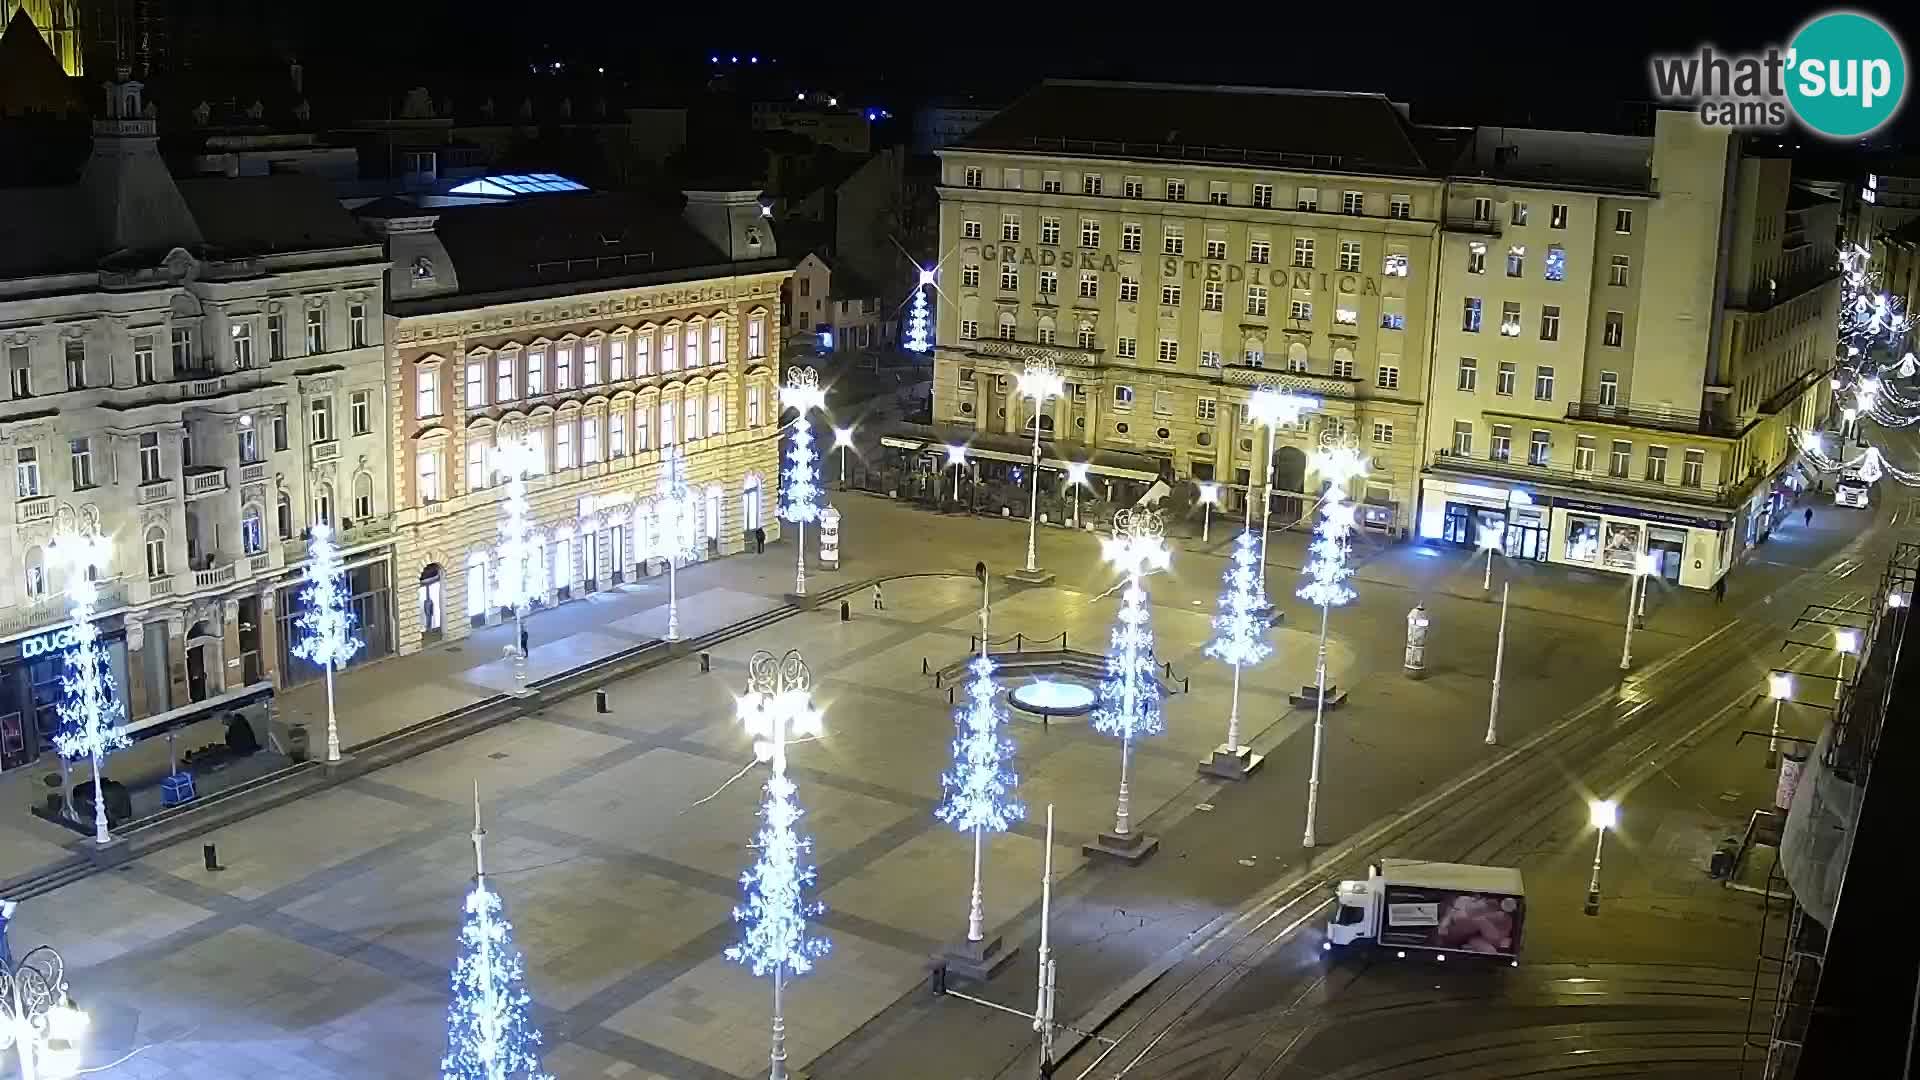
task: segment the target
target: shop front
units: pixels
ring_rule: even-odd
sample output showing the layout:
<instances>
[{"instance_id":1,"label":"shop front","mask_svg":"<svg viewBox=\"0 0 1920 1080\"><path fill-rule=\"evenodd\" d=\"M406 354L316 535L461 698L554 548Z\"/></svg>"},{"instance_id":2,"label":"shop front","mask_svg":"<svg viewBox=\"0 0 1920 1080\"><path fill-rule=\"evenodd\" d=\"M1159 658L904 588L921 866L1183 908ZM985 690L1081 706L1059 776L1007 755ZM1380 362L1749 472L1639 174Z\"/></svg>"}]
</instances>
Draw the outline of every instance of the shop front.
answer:
<instances>
[{"instance_id":1,"label":"shop front","mask_svg":"<svg viewBox=\"0 0 1920 1080\"><path fill-rule=\"evenodd\" d=\"M1636 507L1557 497L1552 504L1548 549L1550 562L1626 574L1634 573L1640 553L1654 555L1657 575L1673 586L1707 589L1724 573L1730 553L1731 521L1646 507Z\"/></svg>"},{"instance_id":2,"label":"shop front","mask_svg":"<svg viewBox=\"0 0 1920 1080\"><path fill-rule=\"evenodd\" d=\"M1540 561L1548 560L1548 509L1525 487L1433 479L1424 480L1420 522L1420 537L1466 548L1481 548L1483 537L1490 535L1500 538L1501 550L1507 558Z\"/></svg>"},{"instance_id":3,"label":"shop front","mask_svg":"<svg viewBox=\"0 0 1920 1080\"><path fill-rule=\"evenodd\" d=\"M66 673L66 654L73 640L72 626L60 625L0 645L0 769L13 770L54 752L52 740L60 725L58 709L63 697L62 680ZM124 702L129 684L126 634L123 626L101 623L97 640L106 660L117 696Z\"/></svg>"},{"instance_id":4,"label":"shop front","mask_svg":"<svg viewBox=\"0 0 1920 1080\"><path fill-rule=\"evenodd\" d=\"M376 560L347 567L347 583L356 630L364 646L346 663L348 667L394 654L395 642L391 580L391 561L385 553ZM306 607L301 595L305 587L297 580L279 587L275 609L278 624L279 670L283 686L292 687L319 677L322 670L310 662L295 656L293 650L301 635L296 622Z\"/></svg>"}]
</instances>

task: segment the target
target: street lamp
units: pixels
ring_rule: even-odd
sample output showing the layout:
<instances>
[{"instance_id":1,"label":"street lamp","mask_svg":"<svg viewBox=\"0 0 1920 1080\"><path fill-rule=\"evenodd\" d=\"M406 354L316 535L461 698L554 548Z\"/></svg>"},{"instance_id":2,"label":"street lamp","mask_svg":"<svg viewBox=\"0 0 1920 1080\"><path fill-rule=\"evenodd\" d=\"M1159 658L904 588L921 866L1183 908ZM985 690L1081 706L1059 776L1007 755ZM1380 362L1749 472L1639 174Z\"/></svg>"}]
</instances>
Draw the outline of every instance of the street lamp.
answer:
<instances>
[{"instance_id":1,"label":"street lamp","mask_svg":"<svg viewBox=\"0 0 1920 1080\"><path fill-rule=\"evenodd\" d=\"M945 447L948 464L954 466L954 490L953 499L957 504L959 496L961 466L966 462L966 446L955 444L950 444Z\"/></svg>"},{"instance_id":2,"label":"street lamp","mask_svg":"<svg viewBox=\"0 0 1920 1080\"><path fill-rule=\"evenodd\" d=\"M1776 767L1778 760L1778 742L1781 725L1781 712L1783 703L1791 698L1793 686L1791 675L1781 672L1772 672L1769 677L1769 696L1774 700L1773 718L1768 747L1767 768L1772 769Z\"/></svg>"},{"instance_id":3,"label":"street lamp","mask_svg":"<svg viewBox=\"0 0 1920 1080\"><path fill-rule=\"evenodd\" d=\"M1350 437L1325 435L1310 462L1311 470L1328 484L1320 503L1322 519L1310 548L1310 557L1306 571L1312 578L1298 589L1295 595L1321 607L1322 617L1317 653L1314 734L1303 847L1315 847L1317 809L1324 738L1324 717L1327 694L1327 637L1330 606L1343 605L1357 595L1347 580L1353 575L1348 559L1348 537L1355 525L1356 506L1346 500L1348 484L1367 473L1366 460Z\"/></svg>"},{"instance_id":4,"label":"street lamp","mask_svg":"<svg viewBox=\"0 0 1920 1080\"><path fill-rule=\"evenodd\" d=\"M507 649L514 666L516 696L527 694L527 656L521 644L525 639L524 620L527 609L535 592L533 556L534 548L529 531L529 508L526 477L541 471L544 464L542 451L523 435L498 444L492 454L491 470L506 477L506 497L502 504L500 559L502 563L502 597L514 612L515 634Z\"/></svg>"},{"instance_id":5,"label":"street lamp","mask_svg":"<svg viewBox=\"0 0 1920 1080\"><path fill-rule=\"evenodd\" d=\"M669 604L666 640L676 642L680 640L677 600L677 564L697 559L702 545L699 531L700 499L687 482L685 454L679 443L663 448L659 474L659 496L654 503L653 553L665 559L669 570Z\"/></svg>"},{"instance_id":6,"label":"street lamp","mask_svg":"<svg viewBox=\"0 0 1920 1080\"><path fill-rule=\"evenodd\" d=\"M64 964L59 952L44 944L27 952L10 969L0 964L0 1010L6 1014L0 1028L0 1050L11 1044L18 1052L21 1080L62 1080L77 1075L81 1062L80 1040L89 1024L89 1016L74 1005L64 978Z\"/></svg>"},{"instance_id":7,"label":"street lamp","mask_svg":"<svg viewBox=\"0 0 1920 1080\"><path fill-rule=\"evenodd\" d=\"M847 473L846 452L853 444L854 429L850 426L844 428L836 426L833 430L835 442L835 448L840 451L840 478L841 490L845 490L847 483Z\"/></svg>"},{"instance_id":8,"label":"street lamp","mask_svg":"<svg viewBox=\"0 0 1920 1080\"><path fill-rule=\"evenodd\" d=\"M809 410L824 408L826 391L819 386L817 372L809 367L797 367L789 370L780 391L781 408L794 408L796 413L782 515L796 525L796 595L805 596L805 524L818 518L819 504L811 424L809 418Z\"/></svg>"},{"instance_id":9,"label":"street lamp","mask_svg":"<svg viewBox=\"0 0 1920 1080\"><path fill-rule=\"evenodd\" d=\"M1089 464L1084 462L1072 462L1067 464L1067 481L1073 495L1073 506L1072 523L1074 528L1080 528L1079 507L1079 489L1083 486L1089 486Z\"/></svg>"},{"instance_id":10,"label":"street lamp","mask_svg":"<svg viewBox=\"0 0 1920 1080\"><path fill-rule=\"evenodd\" d=\"M1504 528L1483 525L1479 530L1477 547L1486 552L1486 565L1483 577L1483 591L1490 591L1491 581L1491 569L1495 555L1502 545Z\"/></svg>"},{"instance_id":11,"label":"street lamp","mask_svg":"<svg viewBox=\"0 0 1920 1080\"><path fill-rule=\"evenodd\" d=\"M1149 570L1164 570L1171 564L1159 512L1133 508L1116 513L1112 537L1102 540L1103 558L1123 572L1127 580L1108 663L1109 676L1101 690L1101 708L1094 713L1094 728L1122 739L1120 783L1112 838L1114 848L1136 848L1148 842L1131 836L1129 770L1132 742L1136 735L1157 734L1163 723L1153 671L1155 665L1148 596L1141 583Z\"/></svg>"},{"instance_id":12,"label":"street lamp","mask_svg":"<svg viewBox=\"0 0 1920 1080\"><path fill-rule=\"evenodd\" d=\"M1219 484L1211 482L1203 482L1198 485L1200 502L1203 506L1203 545L1210 541L1210 517L1212 508L1217 504L1220 492Z\"/></svg>"},{"instance_id":13,"label":"street lamp","mask_svg":"<svg viewBox=\"0 0 1920 1080\"><path fill-rule=\"evenodd\" d=\"M1903 608L1908 605L1908 599L1905 594L1897 592L1890 592L1886 599L1886 607L1890 610Z\"/></svg>"},{"instance_id":14,"label":"street lamp","mask_svg":"<svg viewBox=\"0 0 1920 1080\"><path fill-rule=\"evenodd\" d=\"M1627 609L1626 626L1619 670L1626 671L1631 669L1631 646L1635 620L1637 595L1644 586L1645 579L1657 569L1658 561L1649 553L1638 553L1635 558L1635 564L1631 573Z\"/></svg>"},{"instance_id":15,"label":"street lamp","mask_svg":"<svg viewBox=\"0 0 1920 1080\"><path fill-rule=\"evenodd\" d=\"M1060 396L1064 391L1064 380L1052 363L1036 361L1028 363L1016 380L1017 389L1020 394L1033 400L1032 468L1029 531L1025 572L1032 574L1037 572L1036 553L1038 483L1041 456L1040 445L1040 413L1049 398Z\"/></svg>"},{"instance_id":16,"label":"street lamp","mask_svg":"<svg viewBox=\"0 0 1920 1080\"><path fill-rule=\"evenodd\" d=\"M1503 583L1502 605L1497 635L1496 654L1491 687L1489 722L1484 741L1488 746L1497 745L1497 723L1499 712L1501 680L1503 667L1505 634L1510 594L1510 580Z\"/></svg>"},{"instance_id":17,"label":"street lamp","mask_svg":"<svg viewBox=\"0 0 1920 1080\"><path fill-rule=\"evenodd\" d=\"M1589 804L1590 824L1596 829L1596 847L1584 911L1590 917L1599 913L1599 878L1601 867L1601 857L1606 831L1617 826L1618 814L1617 802L1611 800L1591 800Z\"/></svg>"},{"instance_id":18,"label":"street lamp","mask_svg":"<svg viewBox=\"0 0 1920 1080\"><path fill-rule=\"evenodd\" d=\"M1835 683L1835 700L1839 701L1842 697L1846 681L1846 658L1856 653L1859 647L1859 632L1848 628L1835 631L1835 647L1838 654L1838 673Z\"/></svg>"},{"instance_id":19,"label":"street lamp","mask_svg":"<svg viewBox=\"0 0 1920 1080\"><path fill-rule=\"evenodd\" d=\"M1259 596L1264 607L1266 594L1267 540L1274 480L1272 464L1275 431L1278 426L1296 424L1303 413L1321 407L1320 399L1281 391L1276 384L1265 384L1254 390L1248 400L1249 416L1266 429L1266 455L1262 462L1262 478L1265 494L1263 507L1260 552ZM1248 523L1250 528L1250 503Z\"/></svg>"}]
</instances>

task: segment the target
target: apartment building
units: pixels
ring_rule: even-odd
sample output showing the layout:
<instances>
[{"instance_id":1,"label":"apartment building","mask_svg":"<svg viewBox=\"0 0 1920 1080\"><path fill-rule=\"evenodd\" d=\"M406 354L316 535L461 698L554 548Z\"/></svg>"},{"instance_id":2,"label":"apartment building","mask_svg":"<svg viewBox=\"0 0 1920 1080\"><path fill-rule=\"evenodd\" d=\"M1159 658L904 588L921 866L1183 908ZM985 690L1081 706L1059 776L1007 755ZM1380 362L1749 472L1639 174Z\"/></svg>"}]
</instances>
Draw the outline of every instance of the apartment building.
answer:
<instances>
[{"instance_id":1,"label":"apartment building","mask_svg":"<svg viewBox=\"0 0 1920 1080\"><path fill-rule=\"evenodd\" d=\"M941 154L934 422L938 441L966 441L975 457L1025 463L1034 422L1043 438L1043 485L1073 462L1089 462L1093 476L1226 482L1237 505L1260 479L1267 442L1244 408L1250 392L1266 384L1321 400L1303 424L1276 435L1276 486L1295 498L1307 492L1306 453L1325 434L1352 436L1374 456L1361 499L1366 526L1393 534L1410 528L1417 489L1431 313L1445 181L1427 162L1455 136L1414 127L1400 108L1380 95L1052 80L1029 93ZM1017 394L1014 380L1032 359L1056 364L1068 382L1068 393L1039 412Z\"/></svg>"},{"instance_id":2,"label":"apartment building","mask_svg":"<svg viewBox=\"0 0 1920 1080\"><path fill-rule=\"evenodd\" d=\"M64 663L65 581L50 552L62 534L95 530L113 540L112 562L102 576L99 628L130 718L192 717L198 703L262 684L282 686L320 673L290 653L306 530L316 521L342 526L368 658L390 651L392 637L386 582L387 442L374 418L384 412L382 253L320 183L301 176L173 179L160 159L154 122L143 111L143 87L123 75L106 86L105 112L79 184L11 191L0 203L0 338L8 374L0 412L0 453L15 466L14 510L0 539L0 762L17 769L50 752Z\"/></svg>"},{"instance_id":3,"label":"apartment building","mask_svg":"<svg viewBox=\"0 0 1920 1080\"><path fill-rule=\"evenodd\" d=\"M394 448L388 480L395 497L398 571L413 591L397 617L400 652L466 636L471 627L512 618L501 590L500 527L506 487L493 452L506 441L531 440L542 461L528 493L545 607L665 569L655 550L652 510L664 447L684 448L689 483L702 495L701 526L710 556L743 551L756 529L779 535L773 508L779 477L778 328L781 288L792 274L762 216L758 191L688 192L685 214L664 214L637 196L552 189L490 204L428 207L390 197L360 208L362 219L385 239L388 259L387 383L393 392L381 421Z\"/></svg>"},{"instance_id":4,"label":"apartment building","mask_svg":"<svg viewBox=\"0 0 1920 1080\"><path fill-rule=\"evenodd\" d=\"M1640 552L1654 553L1666 581L1707 588L1771 529L1795 453L1788 429L1811 426L1825 414L1836 286L1837 201L1793 187L1790 160L1749 156L1728 132L1704 127L1686 113L1662 112L1651 138L1513 129L1480 129L1450 171L1434 304L1436 326L1419 522L1420 536L1470 547L1495 536L1507 556L1631 573Z\"/></svg>"}]
</instances>

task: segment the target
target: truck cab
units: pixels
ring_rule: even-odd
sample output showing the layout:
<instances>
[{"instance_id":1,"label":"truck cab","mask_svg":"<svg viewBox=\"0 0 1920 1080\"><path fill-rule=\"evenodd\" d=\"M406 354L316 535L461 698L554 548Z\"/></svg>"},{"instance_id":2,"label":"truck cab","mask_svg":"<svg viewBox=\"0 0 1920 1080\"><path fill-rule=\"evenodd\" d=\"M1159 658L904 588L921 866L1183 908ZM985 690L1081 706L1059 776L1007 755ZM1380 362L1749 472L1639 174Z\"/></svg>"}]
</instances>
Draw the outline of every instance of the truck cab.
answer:
<instances>
[{"instance_id":1,"label":"truck cab","mask_svg":"<svg viewBox=\"0 0 1920 1080\"><path fill-rule=\"evenodd\" d=\"M1370 868L1369 880L1342 880L1336 888L1337 905L1328 922L1327 939L1330 945L1346 946L1357 940L1372 939L1376 933L1374 922L1376 907L1372 900L1374 887L1379 881L1378 866Z\"/></svg>"}]
</instances>

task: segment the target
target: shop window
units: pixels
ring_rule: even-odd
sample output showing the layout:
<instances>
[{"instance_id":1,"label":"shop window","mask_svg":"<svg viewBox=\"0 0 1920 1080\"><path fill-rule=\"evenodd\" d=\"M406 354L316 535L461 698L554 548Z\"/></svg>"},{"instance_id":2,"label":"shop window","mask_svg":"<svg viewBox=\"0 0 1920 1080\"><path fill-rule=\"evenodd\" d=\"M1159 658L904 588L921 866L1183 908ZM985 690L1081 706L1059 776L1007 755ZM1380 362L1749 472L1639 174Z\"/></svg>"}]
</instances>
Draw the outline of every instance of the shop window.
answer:
<instances>
[{"instance_id":1,"label":"shop window","mask_svg":"<svg viewBox=\"0 0 1920 1080\"><path fill-rule=\"evenodd\" d=\"M1567 519L1567 530L1565 550L1565 558L1570 561L1594 563L1599 553L1601 523L1599 518L1570 515Z\"/></svg>"}]
</instances>

